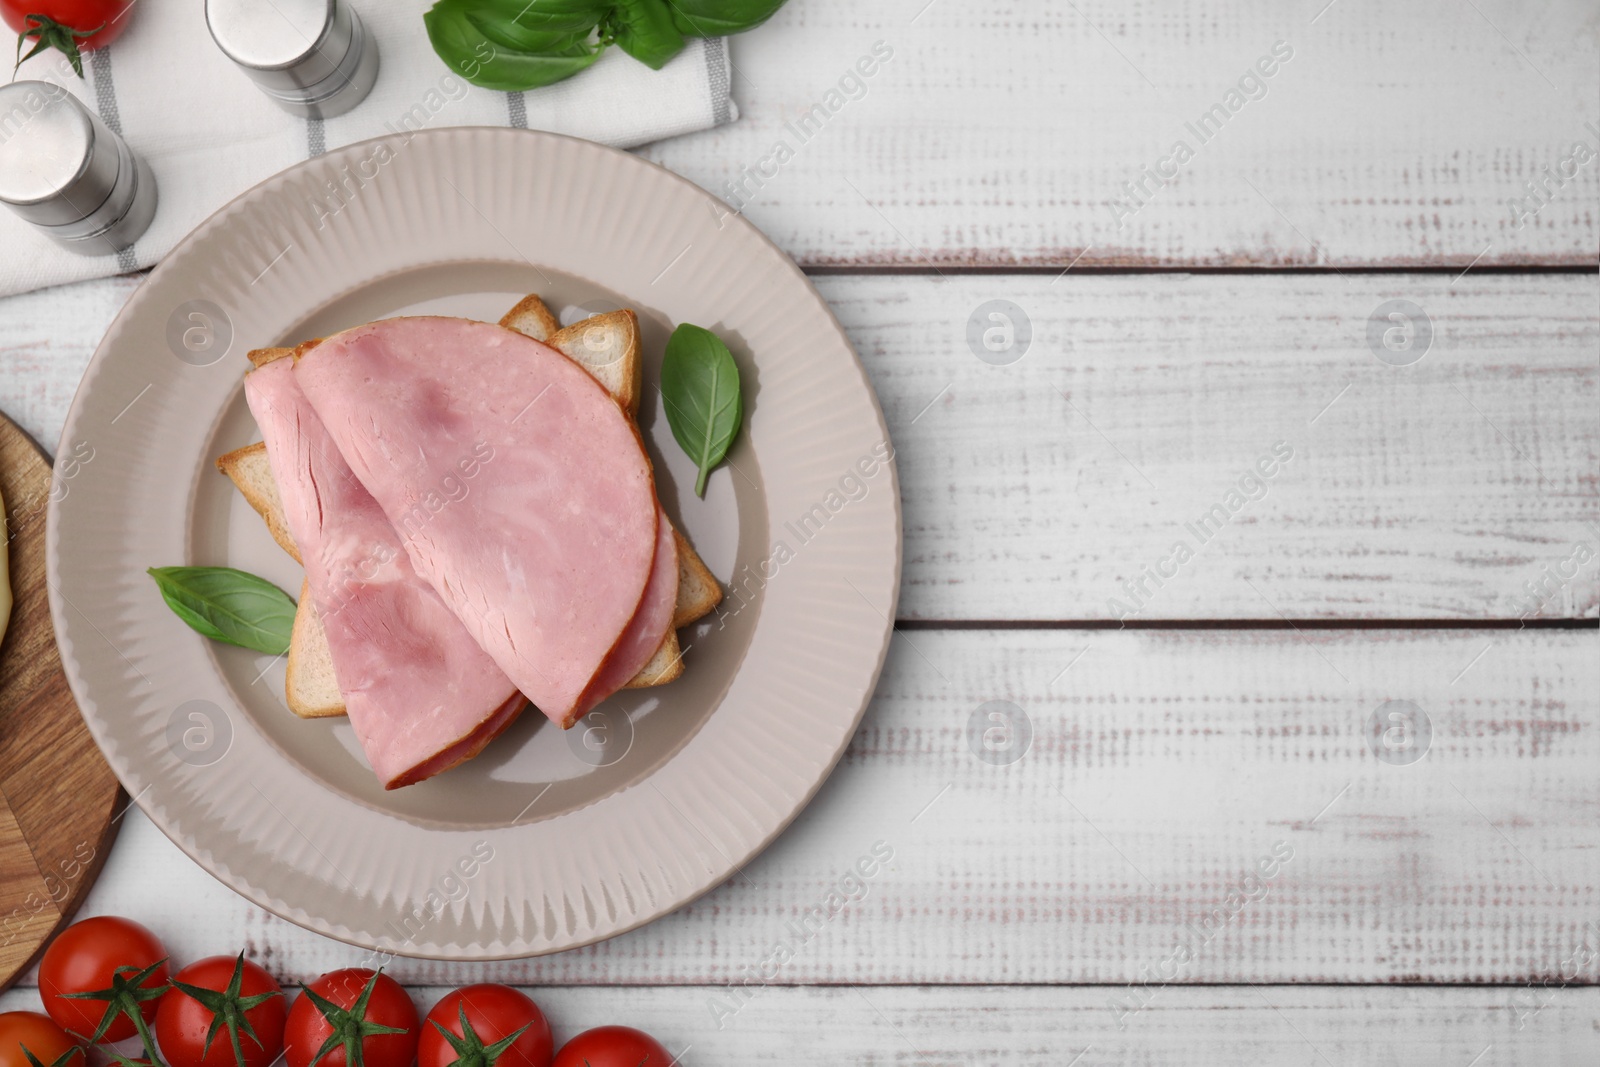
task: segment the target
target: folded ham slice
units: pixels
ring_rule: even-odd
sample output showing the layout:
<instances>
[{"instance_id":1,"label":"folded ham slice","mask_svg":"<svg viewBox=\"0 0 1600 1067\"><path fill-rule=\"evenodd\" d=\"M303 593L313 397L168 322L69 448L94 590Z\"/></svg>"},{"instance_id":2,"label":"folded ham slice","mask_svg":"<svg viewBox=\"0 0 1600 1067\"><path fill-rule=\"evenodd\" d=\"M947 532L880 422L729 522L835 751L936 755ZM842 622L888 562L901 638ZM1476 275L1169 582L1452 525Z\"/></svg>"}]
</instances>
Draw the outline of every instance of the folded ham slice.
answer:
<instances>
[{"instance_id":1,"label":"folded ham slice","mask_svg":"<svg viewBox=\"0 0 1600 1067\"><path fill-rule=\"evenodd\" d=\"M334 672L359 743L377 777L390 790L422 780L474 756L516 717L526 701L427 582L415 572L399 536L379 505L356 478L299 387L291 359L284 358L246 375L246 399L261 429L288 526L304 563L309 587L325 629Z\"/></svg>"},{"instance_id":2,"label":"folded ham slice","mask_svg":"<svg viewBox=\"0 0 1600 1067\"><path fill-rule=\"evenodd\" d=\"M577 713L580 717L607 697L621 689L642 670L656 652L672 623L677 601L679 575L676 539L670 521L658 506L658 539L651 575L634 617L579 703Z\"/></svg>"},{"instance_id":3,"label":"folded ham slice","mask_svg":"<svg viewBox=\"0 0 1600 1067\"><path fill-rule=\"evenodd\" d=\"M294 375L346 461L392 522L412 562L506 675L552 720L566 728L589 708L606 681L599 678L638 612L654 569L661 523L649 463L635 428L618 404L587 372L552 348L502 327L452 317L386 319L331 336L299 357Z\"/></svg>"}]
</instances>

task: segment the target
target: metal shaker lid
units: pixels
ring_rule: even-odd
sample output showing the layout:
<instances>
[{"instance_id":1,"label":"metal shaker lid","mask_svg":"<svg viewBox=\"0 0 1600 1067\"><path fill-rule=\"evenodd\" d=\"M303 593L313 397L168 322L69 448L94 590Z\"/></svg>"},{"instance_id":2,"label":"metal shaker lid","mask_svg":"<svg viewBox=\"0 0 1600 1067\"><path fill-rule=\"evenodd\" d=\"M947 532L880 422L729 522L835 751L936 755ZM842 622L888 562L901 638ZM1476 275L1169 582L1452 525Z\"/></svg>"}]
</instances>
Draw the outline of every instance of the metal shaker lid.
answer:
<instances>
[{"instance_id":1,"label":"metal shaker lid","mask_svg":"<svg viewBox=\"0 0 1600 1067\"><path fill-rule=\"evenodd\" d=\"M354 33L349 7L338 0L272 0L271 4L255 0L206 0L206 15L209 29L218 46L262 87L275 94L294 93L317 85L338 73L350 50Z\"/></svg>"},{"instance_id":2,"label":"metal shaker lid","mask_svg":"<svg viewBox=\"0 0 1600 1067\"><path fill-rule=\"evenodd\" d=\"M28 221L45 226L61 226L88 218L107 201L117 183L119 171L119 142L111 132L67 90L49 82L19 81L0 86L0 200Z\"/></svg>"}]
</instances>

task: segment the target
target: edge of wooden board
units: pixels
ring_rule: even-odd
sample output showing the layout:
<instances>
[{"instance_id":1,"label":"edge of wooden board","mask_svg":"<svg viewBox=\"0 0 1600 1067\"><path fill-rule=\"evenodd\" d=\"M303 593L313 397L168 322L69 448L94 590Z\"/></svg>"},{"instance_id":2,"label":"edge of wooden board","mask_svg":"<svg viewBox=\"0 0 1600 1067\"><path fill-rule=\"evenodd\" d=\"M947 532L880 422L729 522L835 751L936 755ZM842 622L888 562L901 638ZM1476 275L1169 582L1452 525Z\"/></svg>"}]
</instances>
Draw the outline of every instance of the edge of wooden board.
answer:
<instances>
[{"instance_id":1,"label":"edge of wooden board","mask_svg":"<svg viewBox=\"0 0 1600 1067\"><path fill-rule=\"evenodd\" d=\"M34 870L12 866L0 877L0 926L0 991L8 987L30 968L56 930L72 920L101 871L126 807L126 797L83 723L60 665L46 590L45 555L45 515L53 479L48 455L21 428L0 412L0 487L6 500L10 576L14 598L11 621L0 649L0 780L0 830L9 836L0 846L27 853ZM26 774L61 783L61 790L34 794ZM88 760L96 761L86 781L74 780L68 770Z\"/></svg>"}]
</instances>

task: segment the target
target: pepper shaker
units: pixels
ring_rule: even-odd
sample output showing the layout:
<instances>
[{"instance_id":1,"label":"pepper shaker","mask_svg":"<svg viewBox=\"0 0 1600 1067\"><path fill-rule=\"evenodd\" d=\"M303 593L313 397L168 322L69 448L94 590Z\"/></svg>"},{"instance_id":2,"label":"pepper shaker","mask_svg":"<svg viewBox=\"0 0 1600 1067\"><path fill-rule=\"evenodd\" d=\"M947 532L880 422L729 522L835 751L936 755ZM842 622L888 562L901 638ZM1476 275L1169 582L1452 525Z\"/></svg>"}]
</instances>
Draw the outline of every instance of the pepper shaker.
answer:
<instances>
[{"instance_id":1,"label":"pepper shaker","mask_svg":"<svg viewBox=\"0 0 1600 1067\"><path fill-rule=\"evenodd\" d=\"M149 166L73 94L57 84L39 81L19 81L0 86L0 201L66 249L82 255L110 255L131 246L148 227L157 207L157 187Z\"/></svg>"},{"instance_id":2,"label":"pepper shaker","mask_svg":"<svg viewBox=\"0 0 1600 1067\"><path fill-rule=\"evenodd\" d=\"M239 65L267 96L290 113L308 118L326 118L345 113L363 100L376 82L379 63L377 43L346 0L206 0L206 16L211 35L223 53Z\"/></svg>"}]
</instances>

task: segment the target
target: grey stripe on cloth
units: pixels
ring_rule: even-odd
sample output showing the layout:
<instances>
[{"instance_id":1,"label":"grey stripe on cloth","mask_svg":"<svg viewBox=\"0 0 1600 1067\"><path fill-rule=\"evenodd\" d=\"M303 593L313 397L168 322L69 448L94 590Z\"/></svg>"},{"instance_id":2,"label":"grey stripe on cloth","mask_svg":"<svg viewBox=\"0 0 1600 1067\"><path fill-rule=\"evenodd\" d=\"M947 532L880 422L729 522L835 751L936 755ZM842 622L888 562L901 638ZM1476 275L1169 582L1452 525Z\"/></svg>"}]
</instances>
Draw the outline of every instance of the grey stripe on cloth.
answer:
<instances>
[{"instance_id":1,"label":"grey stripe on cloth","mask_svg":"<svg viewBox=\"0 0 1600 1067\"><path fill-rule=\"evenodd\" d=\"M326 153L325 119L318 117L307 119L308 158L314 158Z\"/></svg>"},{"instance_id":2,"label":"grey stripe on cloth","mask_svg":"<svg viewBox=\"0 0 1600 1067\"><path fill-rule=\"evenodd\" d=\"M101 119L110 130L121 136L122 129L111 64L111 47L107 46L88 52L90 72L93 76L97 111ZM118 251L117 258L119 271L125 273L137 270L139 266L134 245Z\"/></svg>"},{"instance_id":3,"label":"grey stripe on cloth","mask_svg":"<svg viewBox=\"0 0 1600 1067\"><path fill-rule=\"evenodd\" d=\"M706 57L709 84L714 104L713 121L719 125L731 121L730 96L729 59L726 53L726 39L719 37L706 38L704 53Z\"/></svg>"},{"instance_id":4,"label":"grey stripe on cloth","mask_svg":"<svg viewBox=\"0 0 1600 1067\"><path fill-rule=\"evenodd\" d=\"M97 110L102 121L114 132L120 136L122 131L111 66L111 49L109 46L88 52L91 73L94 77Z\"/></svg>"},{"instance_id":5,"label":"grey stripe on cloth","mask_svg":"<svg viewBox=\"0 0 1600 1067\"><path fill-rule=\"evenodd\" d=\"M515 128L524 129L528 128L528 123L525 98L523 93L519 91L506 93L509 125Z\"/></svg>"}]
</instances>

